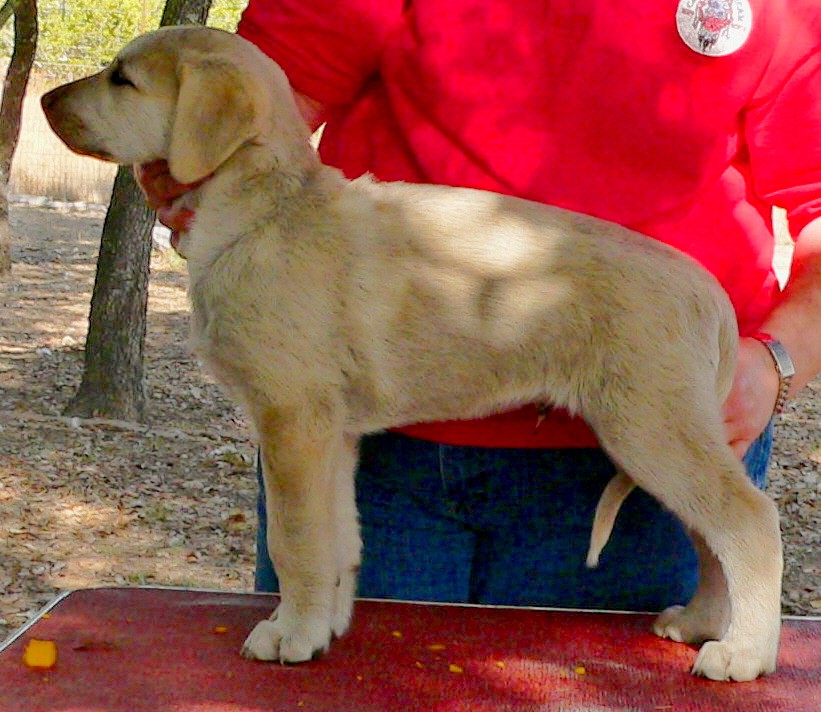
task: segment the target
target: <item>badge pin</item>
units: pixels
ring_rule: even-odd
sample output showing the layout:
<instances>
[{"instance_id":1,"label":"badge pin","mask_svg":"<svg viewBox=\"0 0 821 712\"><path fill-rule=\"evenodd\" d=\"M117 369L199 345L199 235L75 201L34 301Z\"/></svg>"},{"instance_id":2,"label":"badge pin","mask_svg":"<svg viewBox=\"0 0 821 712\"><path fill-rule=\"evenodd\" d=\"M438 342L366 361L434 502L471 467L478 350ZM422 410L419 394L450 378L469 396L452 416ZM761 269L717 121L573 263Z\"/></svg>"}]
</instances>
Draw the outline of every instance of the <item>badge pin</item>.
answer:
<instances>
[{"instance_id":1,"label":"badge pin","mask_svg":"<svg viewBox=\"0 0 821 712\"><path fill-rule=\"evenodd\" d=\"M741 48L749 37L752 27L752 12L748 0L679 0L676 16L678 33L687 46L694 51L705 56L718 57L729 55Z\"/></svg>"}]
</instances>

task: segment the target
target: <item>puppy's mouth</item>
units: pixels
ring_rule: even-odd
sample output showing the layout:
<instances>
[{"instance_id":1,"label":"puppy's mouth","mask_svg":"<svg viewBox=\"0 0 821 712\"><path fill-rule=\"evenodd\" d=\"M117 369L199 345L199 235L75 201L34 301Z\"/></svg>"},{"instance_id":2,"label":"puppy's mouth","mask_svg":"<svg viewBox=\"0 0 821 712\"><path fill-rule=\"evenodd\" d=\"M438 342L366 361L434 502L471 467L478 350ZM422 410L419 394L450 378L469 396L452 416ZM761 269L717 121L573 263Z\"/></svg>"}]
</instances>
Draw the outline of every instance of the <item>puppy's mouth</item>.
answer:
<instances>
[{"instance_id":1,"label":"puppy's mouth","mask_svg":"<svg viewBox=\"0 0 821 712\"><path fill-rule=\"evenodd\" d=\"M118 163L117 159L109 152L102 148L91 145L86 145L73 139L68 139L62 134L57 132L60 137L68 148L79 155L86 156L102 160L107 162Z\"/></svg>"},{"instance_id":2,"label":"puppy's mouth","mask_svg":"<svg viewBox=\"0 0 821 712\"><path fill-rule=\"evenodd\" d=\"M98 149L85 149L73 148L72 150L81 155L87 156L109 162L118 163L115 157L111 154L105 151Z\"/></svg>"},{"instance_id":3,"label":"puppy's mouth","mask_svg":"<svg viewBox=\"0 0 821 712\"><path fill-rule=\"evenodd\" d=\"M42 105L47 121L54 132L66 145L72 151L80 155L87 156L110 162L117 162L116 158L109 152L103 148L84 141L83 137L88 134L84 122L78 117L71 114L65 114L59 113L53 109L50 103L44 100Z\"/></svg>"},{"instance_id":4,"label":"puppy's mouth","mask_svg":"<svg viewBox=\"0 0 821 712\"><path fill-rule=\"evenodd\" d=\"M69 149L81 156L86 156L102 160L107 162L118 163L117 159L110 153L103 149L91 146L85 146L66 139L61 136L62 139Z\"/></svg>"}]
</instances>

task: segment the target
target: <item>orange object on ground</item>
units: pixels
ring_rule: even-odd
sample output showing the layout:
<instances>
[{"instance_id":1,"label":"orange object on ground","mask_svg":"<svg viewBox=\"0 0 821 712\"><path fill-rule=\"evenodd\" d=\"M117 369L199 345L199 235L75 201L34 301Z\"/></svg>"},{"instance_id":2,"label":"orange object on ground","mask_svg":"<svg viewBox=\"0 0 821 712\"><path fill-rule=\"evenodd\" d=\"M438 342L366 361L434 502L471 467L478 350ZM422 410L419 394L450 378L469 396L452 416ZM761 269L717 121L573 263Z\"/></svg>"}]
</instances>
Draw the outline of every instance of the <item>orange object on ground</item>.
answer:
<instances>
[{"instance_id":1,"label":"orange object on ground","mask_svg":"<svg viewBox=\"0 0 821 712\"><path fill-rule=\"evenodd\" d=\"M54 641L50 640L41 640L32 638L28 641L23 653L23 662L27 667L35 669L48 669L53 668L57 661L57 647Z\"/></svg>"}]
</instances>

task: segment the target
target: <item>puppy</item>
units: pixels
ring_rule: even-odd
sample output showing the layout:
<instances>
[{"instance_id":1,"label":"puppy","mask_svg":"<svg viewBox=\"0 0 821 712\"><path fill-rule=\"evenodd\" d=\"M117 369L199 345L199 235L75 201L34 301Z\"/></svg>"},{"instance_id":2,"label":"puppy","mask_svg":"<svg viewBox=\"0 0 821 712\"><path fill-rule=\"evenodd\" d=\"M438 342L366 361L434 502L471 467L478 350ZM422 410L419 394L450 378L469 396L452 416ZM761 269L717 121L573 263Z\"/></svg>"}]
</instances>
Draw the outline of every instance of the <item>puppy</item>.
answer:
<instances>
[{"instance_id":1,"label":"puppy","mask_svg":"<svg viewBox=\"0 0 821 712\"><path fill-rule=\"evenodd\" d=\"M76 152L128 165L166 158L177 181L191 183L212 176L187 197L197 216L182 248L189 261L193 345L198 355L247 410L259 437L268 507L268 543L281 585L281 604L249 634L242 653L251 658L299 663L322 651L349 627L361 548L353 486L358 441L363 434L408 423L484 416L525 402L549 402L583 416L623 474L671 509L691 531L700 559L700 585L690 605L665 610L654 625L657 634L686 642L704 642L692 670L713 679L749 680L775 669L780 623L781 546L776 508L751 482L724 439L720 407L731 385L738 336L731 305L717 282L689 258L653 240L600 220L510 197L469 189L345 179L319 162L282 70L247 41L221 31L190 27L160 30L132 41L101 73L55 89L43 98L43 108L54 131Z\"/></svg>"}]
</instances>

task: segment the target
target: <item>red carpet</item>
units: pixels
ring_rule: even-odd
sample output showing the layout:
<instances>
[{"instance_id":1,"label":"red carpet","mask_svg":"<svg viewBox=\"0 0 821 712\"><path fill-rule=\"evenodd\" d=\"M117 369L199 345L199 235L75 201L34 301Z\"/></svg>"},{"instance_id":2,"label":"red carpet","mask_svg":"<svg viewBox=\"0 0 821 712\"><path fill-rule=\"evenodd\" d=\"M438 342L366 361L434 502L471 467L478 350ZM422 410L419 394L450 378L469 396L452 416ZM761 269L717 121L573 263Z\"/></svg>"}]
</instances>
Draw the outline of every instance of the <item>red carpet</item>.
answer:
<instances>
[{"instance_id":1,"label":"red carpet","mask_svg":"<svg viewBox=\"0 0 821 712\"><path fill-rule=\"evenodd\" d=\"M250 628L271 611L274 597L156 589L98 589L70 593L0 653L0 712L250 712L270 710L380 712L461 712L549 710L596 712L607 710L722 710L809 712L821 708L821 619L786 620L777 674L751 683L718 683L692 678L688 673L695 654L691 648L654 637L649 616L425 605L358 601L352 631L336 643L323 659L295 667L241 659L239 649ZM58 662L49 670L32 670L21 662L25 645L32 637L56 642Z\"/></svg>"}]
</instances>

